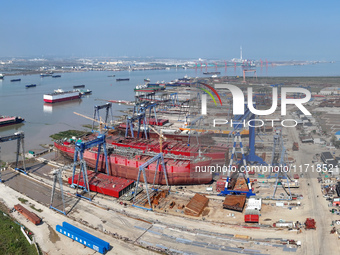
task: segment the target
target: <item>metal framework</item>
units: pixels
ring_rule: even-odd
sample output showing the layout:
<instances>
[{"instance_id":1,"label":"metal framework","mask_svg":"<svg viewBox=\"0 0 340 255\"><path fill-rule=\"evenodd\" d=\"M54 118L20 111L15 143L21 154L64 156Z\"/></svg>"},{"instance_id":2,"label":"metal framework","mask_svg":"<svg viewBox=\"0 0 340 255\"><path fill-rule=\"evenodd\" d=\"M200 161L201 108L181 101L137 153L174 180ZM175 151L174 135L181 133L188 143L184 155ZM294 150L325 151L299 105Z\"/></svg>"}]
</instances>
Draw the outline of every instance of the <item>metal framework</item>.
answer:
<instances>
[{"instance_id":1,"label":"metal framework","mask_svg":"<svg viewBox=\"0 0 340 255\"><path fill-rule=\"evenodd\" d=\"M97 122L101 123L100 111L101 109L105 109L106 110L105 115L105 120L104 118L105 127L103 128L109 128L106 125L107 122L108 124L109 111L111 114L111 121L112 119L113 114L112 111L112 103L105 103L107 104L97 106L96 104L94 107L94 114L92 126L92 133L94 129L94 123Z\"/></svg>"},{"instance_id":2,"label":"metal framework","mask_svg":"<svg viewBox=\"0 0 340 255\"><path fill-rule=\"evenodd\" d=\"M189 131L187 144L188 144L189 147L190 145L190 140L192 135L195 135L197 144L199 145L198 132L193 130L192 132L191 129ZM204 121L204 116L202 115L198 117L192 121L190 121L190 128L191 126L196 124L196 122L199 122L198 126L200 127L201 125L201 121ZM187 118L186 116L186 123L188 123Z\"/></svg>"},{"instance_id":3,"label":"metal framework","mask_svg":"<svg viewBox=\"0 0 340 255\"><path fill-rule=\"evenodd\" d=\"M156 113L156 108L158 104L154 102L142 102L144 103L136 104L134 108L133 115L135 115L135 113L141 113L145 112L146 115L148 108L149 110L149 119L151 116L151 112L153 108L155 119L158 126L157 114Z\"/></svg>"},{"instance_id":4,"label":"metal framework","mask_svg":"<svg viewBox=\"0 0 340 255\"><path fill-rule=\"evenodd\" d=\"M278 130L274 136L274 142L271 161L271 165L273 168L278 170L276 176L276 180L274 186L274 190L273 194L272 199L277 199L276 194L278 185L279 186L281 186L287 195L288 196L288 200L292 200L292 196L290 188L290 180L287 174L286 167L287 167L285 158L286 154L286 149L284 146L282 136L282 131ZM288 187L288 192L287 190L282 182L283 179L285 179L287 183ZM269 178L271 178L271 173L270 171Z\"/></svg>"},{"instance_id":5,"label":"metal framework","mask_svg":"<svg viewBox=\"0 0 340 255\"><path fill-rule=\"evenodd\" d=\"M175 93L171 93L169 96L169 98L171 102L171 106L174 107L178 104L178 94L176 91Z\"/></svg>"},{"instance_id":6,"label":"metal framework","mask_svg":"<svg viewBox=\"0 0 340 255\"><path fill-rule=\"evenodd\" d=\"M65 215L66 215L65 208L65 203L63 190L62 177L62 173L63 169L61 168L60 168L56 170L52 173L53 175L53 184L51 196L50 204L49 208L57 211ZM63 210L60 210L55 207L53 207L53 203L55 194L56 187L58 180L59 182L59 186L61 193L62 202L63 206Z\"/></svg>"},{"instance_id":7,"label":"metal framework","mask_svg":"<svg viewBox=\"0 0 340 255\"><path fill-rule=\"evenodd\" d=\"M87 173L86 163L84 160L83 155L86 149L92 148L93 147L98 146L97 155L96 165L95 170L97 173L98 169L98 165L101 154L101 147L103 147L104 157L106 165L106 172L108 176L109 174L109 167L108 162L106 145L105 136L104 134L99 134L97 138L88 142L76 142L75 147L74 158L74 162L72 176L72 180L71 187L75 188L76 187L82 187L85 193L89 193L90 192ZM79 163L80 167L78 180L78 184L74 184L74 178L76 174L76 167ZM82 174L84 182L84 185L82 186L79 185L79 182L81 175ZM87 199L91 200L91 198L85 197L77 193L77 196L86 198ZM78 160L79 158L79 162L78 164Z\"/></svg>"},{"instance_id":8,"label":"metal framework","mask_svg":"<svg viewBox=\"0 0 340 255\"><path fill-rule=\"evenodd\" d=\"M156 112L156 108L158 104L154 102L150 102L144 101L145 102L136 103L133 109L133 114L132 116L128 116L126 120L126 126L125 137L127 137L128 136L129 128L131 133L131 137L134 137L133 128L133 122L137 120L138 120L138 130L137 137L139 137L142 121L143 119L144 134L146 139L148 138L147 131L147 124L146 113L149 108L149 118L150 120L152 108L154 110L154 114L156 121L158 125L158 121Z\"/></svg>"},{"instance_id":9,"label":"metal framework","mask_svg":"<svg viewBox=\"0 0 340 255\"><path fill-rule=\"evenodd\" d=\"M25 159L24 140L24 133L23 131L19 131L19 132L14 133L14 135L5 136L1 136L0 139L0 143L5 142L11 141L13 140L17 140L16 163L15 166L15 170L16 170L25 174L27 174L26 169L25 163ZM23 169L18 168L18 164L20 151L20 144L22 148L22 155L21 153L23 164ZM2 182L1 171L0 172L0 182ZM1 160L0 161L0 168L2 167L1 162ZM1 156L1 151L0 150L0 154ZM0 156L0 160L1 158Z\"/></svg>"},{"instance_id":10,"label":"metal framework","mask_svg":"<svg viewBox=\"0 0 340 255\"><path fill-rule=\"evenodd\" d=\"M147 139L148 137L147 133L147 129L146 125L147 123L145 111L143 111L138 113L134 116L128 116L126 120L126 124L125 137L129 136L128 135L129 130L130 128L131 136L132 137L134 137L133 122L136 120L138 120L138 125L137 138L139 138L140 131L141 127L142 119L143 121L143 125L145 138Z\"/></svg>"},{"instance_id":11,"label":"metal framework","mask_svg":"<svg viewBox=\"0 0 340 255\"><path fill-rule=\"evenodd\" d=\"M256 195L252 191L251 185L250 183L248 171L245 171L245 178L247 182L248 191L242 191L228 190L228 186L230 179L230 170L233 164L236 151L237 142L238 144L239 142L242 155L242 159L238 163L243 164L246 170L247 162L252 164L267 165L265 161L260 157L255 154L255 123L251 123L255 121L255 113L254 115L245 104L245 114L241 115L235 116L233 122L233 126L234 128L230 135L234 135L234 141L232 151L231 158L227 172L227 178L225 188L219 195L226 195L232 193L240 194L244 193L248 196ZM240 131L248 120L249 126L249 148L248 155L245 156Z\"/></svg>"},{"instance_id":12,"label":"metal framework","mask_svg":"<svg viewBox=\"0 0 340 255\"><path fill-rule=\"evenodd\" d=\"M62 173L63 171L82 164L86 167L86 163L83 159L82 161L67 165L66 165L54 170L52 173L53 175L53 184L52 188L50 204L49 208L57 211L65 215L66 215L65 207L65 203L63 187ZM61 196L62 200L63 210L57 209L57 208L53 206L53 203L55 195L56 188L58 181L59 183L59 188L61 192ZM79 183L79 178L78 181Z\"/></svg>"},{"instance_id":13,"label":"metal framework","mask_svg":"<svg viewBox=\"0 0 340 255\"><path fill-rule=\"evenodd\" d=\"M234 138L234 142L233 146L232 153L229 165L227 172L227 178L225 186L225 190L221 191L219 195L227 195L232 193L239 194L246 194L247 198L248 197L255 195L252 191L251 183L250 183L248 171L245 171L245 180L247 181L248 191L241 191L229 190L228 187L229 182L230 178L230 170L233 164L236 150L236 145L238 141L240 144L241 151L242 155L242 160L241 160L245 168L247 166L246 159L244 152L241 136L239 132L240 131L236 131Z\"/></svg>"},{"instance_id":14,"label":"metal framework","mask_svg":"<svg viewBox=\"0 0 340 255\"><path fill-rule=\"evenodd\" d=\"M155 168L155 173L153 181L153 186L154 188L157 173L158 171L159 165L161 162L166 182L167 188L169 188L169 186L167 176L166 169L164 161L163 153L159 153L159 154L149 160L140 166L139 169L137 180L135 188L134 196L133 201L133 206L136 207L148 210L152 210L151 201L149 192L148 188L147 179L146 175L145 170L149 165L157 161L156 170ZM150 208L147 208L135 205L135 200L140 179L141 172L143 173L144 183L145 183L147 196L148 201Z\"/></svg>"},{"instance_id":15,"label":"metal framework","mask_svg":"<svg viewBox=\"0 0 340 255\"><path fill-rule=\"evenodd\" d=\"M254 76L257 80L257 76L256 71L255 69L251 69L247 70L248 69L243 69L243 83L246 83L246 78L245 80L246 75L245 77L246 72L253 72L254 74Z\"/></svg>"}]
</instances>

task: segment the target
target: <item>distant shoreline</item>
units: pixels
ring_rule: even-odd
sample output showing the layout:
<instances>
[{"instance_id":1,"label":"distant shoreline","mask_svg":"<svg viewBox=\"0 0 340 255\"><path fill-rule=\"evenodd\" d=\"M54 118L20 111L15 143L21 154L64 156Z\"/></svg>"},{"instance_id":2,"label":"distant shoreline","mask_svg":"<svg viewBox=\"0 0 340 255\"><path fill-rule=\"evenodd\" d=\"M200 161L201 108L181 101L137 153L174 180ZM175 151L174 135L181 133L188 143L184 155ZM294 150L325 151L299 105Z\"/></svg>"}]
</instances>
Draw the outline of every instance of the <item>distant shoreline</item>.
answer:
<instances>
[{"instance_id":1,"label":"distant shoreline","mask_svg":"<svg viewBox=\"0 0 340 255\"><path fill-rule=\"evenodd\" d=\"M46 74L46 72L38 71L29 71L25 72L11 73L1 73L5 76L3 77L10 76L17 76L22 75L24 76L29 75L42 74ZM53 74L69 73L82 72L89 72L87 71L81 71L77 70L71 71L63 71L57 70L59 71L53 71Z\"/></svg>"}]
</instances>

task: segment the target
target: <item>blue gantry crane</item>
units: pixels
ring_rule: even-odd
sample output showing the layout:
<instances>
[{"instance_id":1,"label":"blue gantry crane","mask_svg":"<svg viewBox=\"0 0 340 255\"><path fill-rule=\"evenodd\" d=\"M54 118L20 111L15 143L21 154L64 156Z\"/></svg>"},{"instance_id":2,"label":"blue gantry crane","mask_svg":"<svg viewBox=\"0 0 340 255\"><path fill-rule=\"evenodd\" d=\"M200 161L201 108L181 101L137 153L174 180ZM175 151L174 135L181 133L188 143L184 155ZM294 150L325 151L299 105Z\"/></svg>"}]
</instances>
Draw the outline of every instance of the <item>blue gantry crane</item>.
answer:
<instances>
[{"instance_id":1,"label":"blue gantry crane","mask_svg":"<svg viewBox=\"0 0 340 255\"><path fill-rule=\"evenodd\" d=\"M147 110L149 110L149 120L151 116L151 112L153 109L156 122L158 125L158 121L156 112L156 108L158 104L154 102L143 102L135 105L132 116L128 116L126 120L126 124L125 137L127 137L130 129L131 137L134 137L134 133L133 124L136 120L137 122L137 137L138 139L140 134L142 123L143 121L143 125L144 137L146 140L148 137L148 133L147 135L148 130L147 126L148 124L147 117L146 119Z\"/></svg>"},{"instance_id":2,"label":"blue gantry crane","mask_svg":"<svg viewBox=\"0 0 340 255\"><path fill-rule=\"evenodd\" d=\"M245 113L242 115L238 115L234 116L233 123L233 129L229 135L234 135L234 140L231 157L227 173L227 178L225 186L225 190L221 191L219 195L225 195L233 193L238 194L246 194L248 198L249 196L256 195L252 191L251 184L249 178L248 170L246 172L247 162L253 165L255 164L260 165L267 165L265 161L260 157L255 154L255 113L254 115L245 104ZM243 174L248 186L248 191L241 191L229 190L228 188L230 177L231 170L233 166L237 143L239 142L242 156L242 159L237 163L244 166L245 170ZM249 148L248 155L245 155L244 152L243 145L240 132L244 127L244 123L249 123Z\"/></svg>"},{"instance_id":3,"label":"blue gantry crane","mask_svg":"<svg viewBox=\"0 0 340 255\"><path fill-rule=\"evenodd\" d=\"M94 123L97 122L101 123L102 119L101 121L100 111L101 109L105 109L105 115L104 124L105 124L104 128L109 128L107 125L108 121L109 114L111 113L111 122L112 120L113 115L112 112L112 103L107 103L103 105L95 105L94 108L94 114L92 126L92 133L94 129ZM111 128L113 127L109 127Z\"/></svg>"},{"instance_id":4,"label":"blue gantry crane","mask_svg":"<svg viewBox=\"0 0 340 255\"><path fill-rule=\"evenodd\" d=\"M154 102L145 102L141 104L140 103L139 112L138 110L139 114L141 112L145 112L146 115L148 109L149 111L149 120L151 117L151 111L153 110L156 122L157 126L158 125L158 121L157 117L156 108L158 104Z\"/></svg>"},{"instance_id":5,"label":"blue gantry crane","mask_svg":"<svg viewBox=\"0 0 340 255\"><path fill-rule=\"evenodd\" d=\"M2 136L0 138L0 143L6 142L14 140L17 140L17 146L16 157L15 170L16 170L25 174L27 174L25 165L25 161L24 138L24 133L23 131L19 131L19 132L14 133L14 135ZM18 165L20 150L20 144L22 148L22 153L23 169L19 168L18 169ZM1 158L1 150L0 152L0 171L2 167ZM1 171L0 172L0 182L2 182Z\"/></svg>"},{"instance_id":6,"label":"blue gantry crane","mask_svg":"<svg viewBox=\"0 0 340 255\"><path fill-rule=\"evenodd\" d=\"M106 174L109 175L109 168L107 151L106 147L105 134L101 134L97 136L97 138L87 142L78 141L75 143L74 162L73 170L72 175L72 180L71 187L79 187L83 188L84 193L88 193L90 192L87 174L87 169L86 164L83 157L85 150L89 149L93 147L98 146L97 151L97 157L95 170L97 173L98 169L98 166L99 160L101 156L104 157L105 162L106 166ZM76 165L80 165L78 183L80 179L80 177L82 177L84 181L84 186L79 186L81 185L75 183L74 180L76 173ZM91 198L86 197L79 194L76 195L91 200ZM105 155L101 155L101 149L103 146L103 154ZM80 164L78 162L79 159Z\"/></svg>"},{"instance_id":7,"label":"blue gantry crane","mask_svg":"<svg viewBox=\"0 0 340 255\"><path fill-rule=\"evenodd\" d=\"M139 137L142 123L142 119L143 121L143 128L145 137L147 140L148 135L147 134L147 129L146 125L147 121L146 118L145 111L142 111L133 116L128 116L126 120L126 124L125 137L127 137L130 129L131 135L131 137L134 137L134 132L133 125L134 121L138 121L137 137Z\"/></svg>"},{"instance_id":8,"label":"blue gantry crane","mask_svg":"<svg viewBox=\"0 0 340 255\"><path fill-rule=\"evenodd\" d=\"M286 154L286 149L283 143L282 134L282 130L278 129L275 134L274 137L274 142L273 146L271 162L271 166L276 174L276 180L274 186L274 190L273 194L272 199L277 199L276 194L278 186L281 186L287 195L287 200L291 200L292 196L290 188L290 180L287 174L288 169L285 158ZM288 192L285 186L285 184L281 180L285 179L288 187ZM271 173L270 171L269 178L271 178L272 171Z\"/></svg>"},{"instance_id":9,"label":"blue gantry crane","mask_svg":"<svg viewBox=\"0 0 340 255\"><path fill-rule=\"evenodd\" d=\"M164 175L164 177L166 181L167 188L169 188L166 169L164 161L163 153L160 153L155 156L140 166L139 169L134 195L133 202L133 206L136 207L148 210L152 210L151 201L149 192L148 187L146 174L145 170L148 166L157 161L157 165L156 165L154 178L153 183L153 187L155 184L156 176L159 168L159 164L161 164ZM141 206L135 205L135 201L138 187L140 181L141 173L143 173L143 177L146 189L147 197L150 208L146 208Z\"/></svg>"}]
</instances>

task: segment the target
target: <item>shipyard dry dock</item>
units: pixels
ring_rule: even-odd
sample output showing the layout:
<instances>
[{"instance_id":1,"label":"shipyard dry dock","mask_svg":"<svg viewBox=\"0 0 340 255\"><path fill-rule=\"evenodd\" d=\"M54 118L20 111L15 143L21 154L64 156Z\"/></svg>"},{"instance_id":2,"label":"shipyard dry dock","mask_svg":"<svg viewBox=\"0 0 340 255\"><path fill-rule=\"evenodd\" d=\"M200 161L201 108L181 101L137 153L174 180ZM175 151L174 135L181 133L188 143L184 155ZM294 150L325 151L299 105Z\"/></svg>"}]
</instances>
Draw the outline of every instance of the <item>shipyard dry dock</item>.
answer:
<instances>
[{"instance_id":1,"label":"shipyard dry dock","mask_svg":"<svg viewBox=\"0 0 340 255\"><path fill-rule=\"evenodd\" d=\"M126 254L158 252L168 254L205 254L213 252L217 254L338 254L339 248L338 232L339 216L336 206L337 178L329 173L309 172L309 171L290 173L289 178L279 177L278 172L267 173L254 171L249 174L249 182L239 173L230 175L231 179L228 186L225 176L215 173L211 175L211 181L201 184L163 185L153 184L154 174L147 176L148 187L144 182L144 178L137 178L138 172L143 176L142 170L148 172L150 164L141 170L136 163L136 171L131 178L105 175L104 162L101 169L104 173L93 173L89 163L84 172L80 172L85 163L79 160L75 175L68 163L73 163L61 157L60 153L51 153L27 163L27 175L9 168L1 172L4 183L0 185L0 192L5 195L2 202L11 209L20 202L24 207L37 215L43 222L37 226L15 210L11 215L20 222L25 223L35 234L37 242L45 252L67 254L76 251L80 254L88 254L89 250L67 237L56 232L55 227L65 221L84 231L103 240L111 245L107 254ZM336 150L329 149L330 157L320 143L307 144L312 139L305 131L309 126L302 123L316 123L318 120L306 120L297 112L293 112L291 118L301 118L301 124L295 128L286 128L278 132L273 128L265 128L254 131L262 137L252 142L252 130L243 131L241 137L246 155L255 150L262 160L275 163L283 159L298 166L325 161L335 160ZM227 151L225 159L226 165L233 159L243 159L239 152L241 145L236 146L234 155L232 144L227 134L208 124L196 124L203 118L197 116L187 120L186 127L200 129L205 125L214 135L209 137L211 143ZM184 108L175 103L171 108L159 114L161 119L168 119L172 127L184 126L178 120L180 115L173 112L183 112ZM137 162L140 155L136 148L127 148L125 152L130 153ZM118 154L120 144L113 147L108 146L109 156ZM214 117L227 114L217 107L209 117ZM52 206L60 211L50 209L53 184L57 183ZM84 177L85 172L89 182L89 193L84 192ZM148 153L150 158L155 158L158 153L144 148L144 154ZM228 188L238 195L217 196L221 192L227 192ZM151 147L158 145L165 151L166 142L161 139ZM72 177L80 187L72 188L68 185ZM101 156L98 151L93 150L93 168L96 158ZM198 136L186 137L190 141L199 141L203 137ZM191 100L193 109L200 109L195 100ZM221 93L223 101L231 95ZM136 188L132 177L140 181ZM208 102L208 106L213 107L214 102ZM286 156L282 157L282 151L286 152ZM63 144L67 143L72 144L64 139ZM317 100L310 104L316 104Z\"/></svg>"},{"instance_id":2,"label":"shipyard dry dock","mask_svg":"<svg viewBox=\"0 0 340 255\"><path fill-rule=\"evenodd\" d=\"M243 214L236 211L226 211L223 207L224 198L212 196L206 189L210 185L172 187L170 195L160 200L160 204L154 207L155 212L150 214L143 210L130 207L130 202L118 200L92 192L95 197L92 203L75 197L75 190L64 184L67 206L67 217L88 227L90 232L105 234L102 238L110 243L121 242L133 244L136 239L136 244L164 249L168 248L174 251L189 251L199 254L213 250L217 253L229 252L233 253L266 254L283 254L296 251L298 254L308 252L309 247L302 244L318 238L317 231L304 230L299 235L296 230L289 231L288 229L268 227L273 223L283 219L293 222L297 220L303 221L311 215L316 219L318 227L324 219L322 213L329 213L325 202L319 189L313 190L311 185L319 185L316 179L309 179L309 187L304 179L300 185L300 192L306 199L299 200L301 206L289 206L277 207L273 202L263 202L260 220L261 225L252 224L248 225L243 222ZM48 208L50 199L52 180L51 172L54 167L44 163L36 162L39 167L30 166L34 173L29 173L30 177L10 170L3 172L3 183L19 191L10 201L5 199L6 205L11 205L11 201L17 201L19 197L28 197L29 203L34 204L36 208L43 208L43 213L35 212L38 216L42 218L44 223L51 224L53 217L64 217ZM199 218L195 217L191 212L195 211L196 206L192 207L190 203L194 194L191 190L205 193L205 197L209 200L208 204L202 202L203 208L198 210ZM301 145L299 153L303 153L312 157L313 153L308 151L308 146ZM287 240L301 241L302 245L299 249L294 245L287 244ZM67 170L63 179L65 184L72 172ZM320 216L314 214L313 206L319 206ZM324 242L332 243L336 240L333 235ZM254 183L255 188L264 190L268 188L260 188ZM67 239L60 237L64 243L68 243ZM36 228L35 232L39 233L42 229ZM315 193L315 203L311 195ZM44 240L54 246L50 241ZM40 195L45 193L45 198ZM307 199L313 203L307 203ZM2 188L7 187L1 184ZM59 209L61 204L59 199Z\"/></svg>"}]
</instances>

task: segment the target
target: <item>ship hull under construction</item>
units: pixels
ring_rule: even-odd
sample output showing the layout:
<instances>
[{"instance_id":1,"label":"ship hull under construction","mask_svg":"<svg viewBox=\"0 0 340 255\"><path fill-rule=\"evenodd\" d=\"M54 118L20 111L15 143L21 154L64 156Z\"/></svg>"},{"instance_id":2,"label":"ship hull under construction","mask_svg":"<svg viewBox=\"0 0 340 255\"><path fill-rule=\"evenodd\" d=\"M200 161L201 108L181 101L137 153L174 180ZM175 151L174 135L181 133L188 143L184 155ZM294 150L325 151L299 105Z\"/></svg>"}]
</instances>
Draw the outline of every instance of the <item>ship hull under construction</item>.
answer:
<instances>
[{"instance_id":1,"label":"ship hull under construction","mask_svg":"<svg viewBox=\"0 0 340 255\"><path fill-rule=\"evenodd\" d=\"M212 182L212 174L209 172L202 172L197 170L210 165L211 165L211 158L205 157L201 158L185 159L164 158L167 178L169 185L205 184ZM140 166L152 158L150 155L144 155L142 151L132 156L118 154L111 151L108 156L109 173L111 176L115 176L133 180L137 180L139 169ZM166 180L164 172L160 163L157 170L157 161L148 166L145 172L148 183L153 183L155 177L155 184L166 185ZM67 157L73 160L75 148L73 144L65 144L61 142L55 142L55 147ZM85 151L83 156L88 166L95 168L96 164L97 156L98 155L94 147L93 149ZM105 163L105 155L100 153L98 170L104 173L106 168ZM143 174L141 174L140 181L144 182Z\"/></svg>"}]
</instances>

